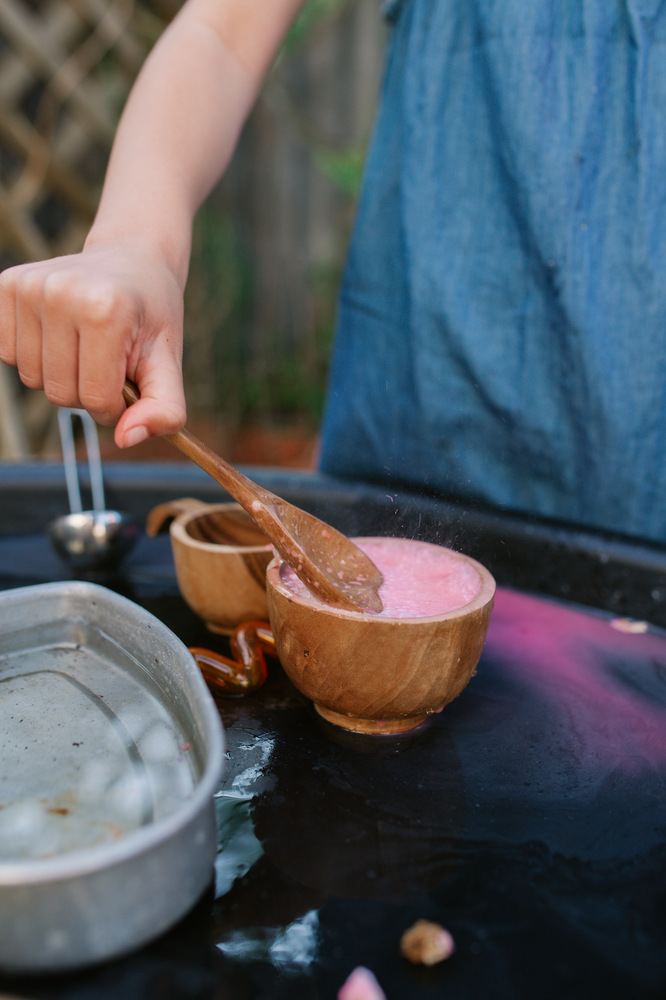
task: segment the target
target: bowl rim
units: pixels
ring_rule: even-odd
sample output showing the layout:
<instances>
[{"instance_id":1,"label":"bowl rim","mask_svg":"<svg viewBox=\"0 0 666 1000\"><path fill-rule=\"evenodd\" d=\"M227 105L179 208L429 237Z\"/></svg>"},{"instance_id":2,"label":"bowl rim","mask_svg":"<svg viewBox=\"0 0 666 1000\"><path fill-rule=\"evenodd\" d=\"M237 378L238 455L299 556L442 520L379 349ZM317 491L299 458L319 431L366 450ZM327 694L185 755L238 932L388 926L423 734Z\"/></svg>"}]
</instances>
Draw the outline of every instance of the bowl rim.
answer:
<instances>
[{"instance_id":1,"label":"bowl rim","mask_svg":"<svg viewBox=\"0 0 666 1000\"><path fill-rule=\"evenodd\" d=\"M272 550L272 543L268 542L263 545L230 545L219 543L204 542L194 538L187 533L187 525L193 520L207 516L212 513L243 509L240 504L233 502L210 504L204 509L187 510L178 515L171 523L169 527L170 536L189 547L202 551L223 554L247 554L260 553Z\"/></svg>"},{"instance_id":2,"label":"bowl rim","mask_svg":"<svg viewBox=\"0 0 666 1000\"><path fill-rule=\"evenodd\" d=\"M296 594L284 585L279 574L279 569L284 560L277 554L269 564L266 573L267 591L273 588L284 598L310 610L357 622L370 621L385 624L422 624L452 620L466 616L485 607L493 600L496 589L496 581L486 567L471 557L439 544L415 539L387 536L353 536L352 541L361 544L365 541L402 542L442 549L452 556L472 566L481 578L481 589L474 599L461 607L434 615L413 617L391 617L351 611L324 604L316 604Z\"/></svg>"}]
</instances>

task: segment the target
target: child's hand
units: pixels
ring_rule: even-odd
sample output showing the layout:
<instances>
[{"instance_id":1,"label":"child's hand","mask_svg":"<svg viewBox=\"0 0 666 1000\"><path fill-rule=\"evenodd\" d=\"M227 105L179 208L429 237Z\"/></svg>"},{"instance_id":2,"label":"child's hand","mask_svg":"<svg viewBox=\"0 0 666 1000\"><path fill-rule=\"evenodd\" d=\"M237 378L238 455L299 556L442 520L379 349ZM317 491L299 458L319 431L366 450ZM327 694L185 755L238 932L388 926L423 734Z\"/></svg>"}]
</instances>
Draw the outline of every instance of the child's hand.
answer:
<instances>
[{"instance_id":1,"label":"child's hand","mask_svg":"<svg viewBox=\"0 0 666 1000\"><path fill-rule=\"evenodd\" d=\"M177 432L185 423L185 405L181 373L183 300L179 281L165 264L124 246L96 247L79 254L6 269L0 276L0 360L17 367L24 385L43 390L56 405L86 408L99 424L116 425L115 440L120 447L127 447L153 435ZM121 389L126 375L140 387L141 400L126 411Z\"/></svg>"}]
</instances>

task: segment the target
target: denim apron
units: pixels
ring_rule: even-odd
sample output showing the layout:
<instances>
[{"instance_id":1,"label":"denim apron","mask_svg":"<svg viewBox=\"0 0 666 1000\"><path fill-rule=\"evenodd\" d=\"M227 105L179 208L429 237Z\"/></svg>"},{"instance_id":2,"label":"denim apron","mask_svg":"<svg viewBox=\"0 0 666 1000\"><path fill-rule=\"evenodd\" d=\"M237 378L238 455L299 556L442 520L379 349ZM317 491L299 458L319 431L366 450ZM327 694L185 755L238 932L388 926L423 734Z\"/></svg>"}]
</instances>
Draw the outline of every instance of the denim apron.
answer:
<instances>
[{"instance_id":1,"label":"denim apron","mask_svg":"<svg viewBox=\"0 0 666 1000\"><path fill-rule=\"evenodd\" d=\"M380 108L342 290L327 409L323 426L321 469L335 475L422 488L439 494L666 541L666 0L403 0L391 6L393 23Z\"/></svg>"}]
</instances>

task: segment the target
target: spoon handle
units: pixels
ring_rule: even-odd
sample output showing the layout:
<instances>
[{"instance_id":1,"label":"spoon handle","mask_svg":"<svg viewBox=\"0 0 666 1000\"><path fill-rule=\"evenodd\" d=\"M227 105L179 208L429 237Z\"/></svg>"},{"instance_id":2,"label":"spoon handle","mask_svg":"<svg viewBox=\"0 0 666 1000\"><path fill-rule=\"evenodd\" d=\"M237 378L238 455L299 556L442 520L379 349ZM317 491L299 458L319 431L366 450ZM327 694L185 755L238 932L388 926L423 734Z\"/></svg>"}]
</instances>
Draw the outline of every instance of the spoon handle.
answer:
<instances>
[{"instance_id":1,"label":"spoon handle","mask_svg":"<svg viewBox=\"0 0 666 1000\"><path fill-rule=\"evenodd\" d=\"M367 556L350 540L330 526L259 486L221 458L186 429L172 435L165 435L169 441L191 459L225 489L247 512L313 595L324 602L352 611L382 612L382 603L377 591L383 580L382 574ZM128 406L136 403L140 397L137 388L126 379L123 395Z\"/></svg>"},{"instance_id":2,"label":"spoon handle","mask_svg":"<svg viewBox=\"0 0 666 1000\"><path fill-rule=\"evenodd\" d=\"M210 449L186 428L174 434L165 436L169 441L220 484L248 513L253 514L252 502L273 504L280 501L273 494L254 483ZM138 388L127 378L123 388L123 397L128 406L138 401L140 397Z\"/></svg>"}]
</instances>

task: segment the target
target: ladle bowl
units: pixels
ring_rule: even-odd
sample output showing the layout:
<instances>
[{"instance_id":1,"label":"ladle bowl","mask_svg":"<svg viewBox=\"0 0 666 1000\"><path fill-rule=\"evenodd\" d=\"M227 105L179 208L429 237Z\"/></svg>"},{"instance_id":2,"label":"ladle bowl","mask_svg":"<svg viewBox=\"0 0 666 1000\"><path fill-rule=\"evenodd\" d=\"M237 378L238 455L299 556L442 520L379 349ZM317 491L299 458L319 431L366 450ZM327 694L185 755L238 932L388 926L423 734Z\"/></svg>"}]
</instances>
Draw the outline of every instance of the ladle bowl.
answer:
<instances>
[{"instance_id":1,"label":"ladle bowl","mask_svg":"<svg viewBox=\"0 0 666 1000\"><path fill-rule=\"evenodd\" d=\"M114 571L139 538L139 527L132 518L118 511L106 509L101 459L95 422L84 409L60 408L57 413L63 452L63 460L71 514L58 517L48 527L49 538L55 551L75 572ZM72 426L73 417L81 418L85 437L93 504L93 510L83 510Z\"/></svg>"},{"instance_id":2,"label":"ladle bowl","mask_svg":"<svg viewBox=\"0 0 666 1000\"><path fill-rule=\"evenodd\" d=\"M483 648L493 606L495 582L488 570L470 557L444 549L451 556L470 565L480 577L480 592L471 602L455 610L428 617L394 618L349 611L317 603L296 594L281 579L279 559L274 559L267 569L267 594L270 623L278 656L284 669L296 687L313 702L318 713L329 722L355 732L387 734L406 731L422 724L429 714L437 712L461 693L476 669ZM361 544L375 539L354 539ZM414 546L429 544L413 541ZM405 539L395 540L404 546Z\"/></svg>"},{"instance_id":3,"label":"ladle bowl","mask_svg":"<svg viewBox=\"0 0 666 1000\"><path fill-rule=\"evenodd\" d=\"M58 554L75 571L114 570L134 545L138 537L139 529L135 521L126 515L114 510L88 510L68 514L57 518L48 526L49 539Z\"/></svg>"}]
</instances>

